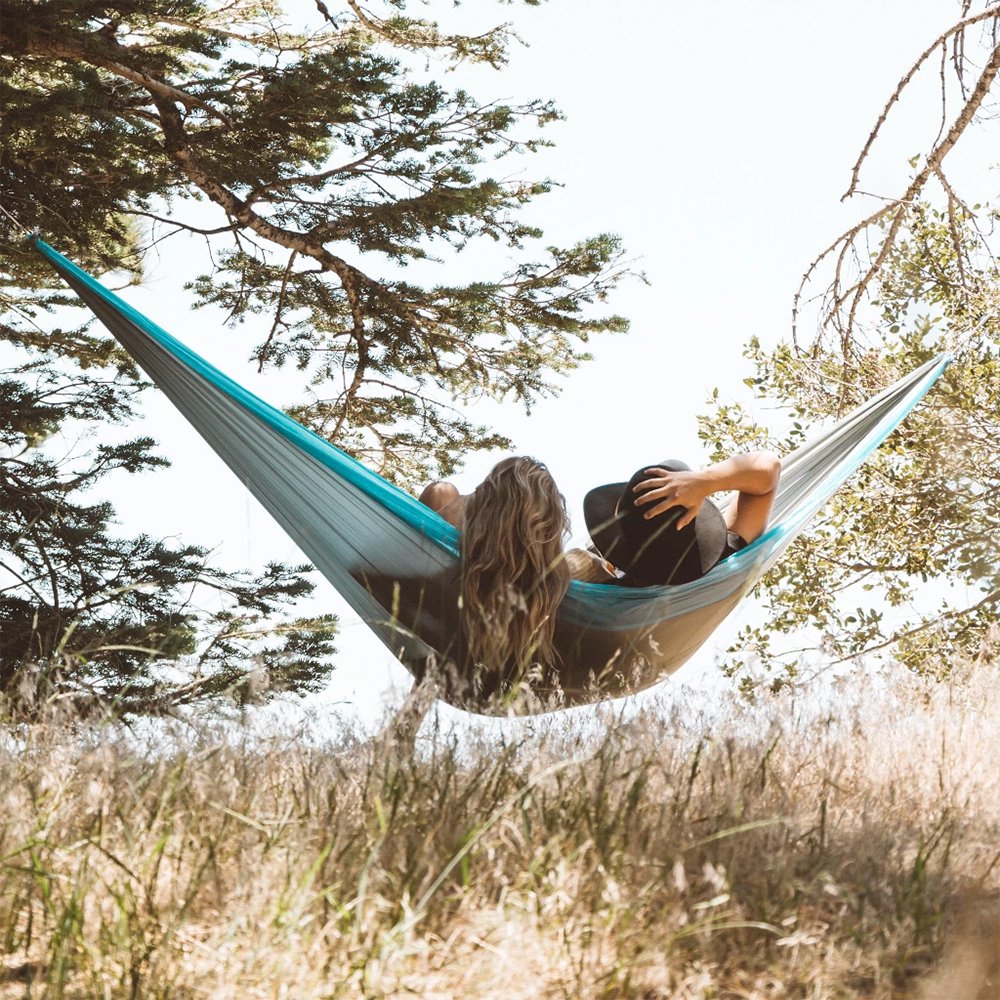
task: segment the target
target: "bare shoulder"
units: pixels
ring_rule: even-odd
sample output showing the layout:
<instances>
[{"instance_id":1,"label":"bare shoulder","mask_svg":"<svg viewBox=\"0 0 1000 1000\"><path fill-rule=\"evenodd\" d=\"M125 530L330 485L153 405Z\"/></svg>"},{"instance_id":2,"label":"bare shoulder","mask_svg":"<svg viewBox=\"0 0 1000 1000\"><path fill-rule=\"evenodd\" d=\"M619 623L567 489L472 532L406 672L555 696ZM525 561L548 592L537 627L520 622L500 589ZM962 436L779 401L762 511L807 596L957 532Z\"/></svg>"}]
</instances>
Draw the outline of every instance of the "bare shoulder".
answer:
<instances>
[{"instance_id":1,"label":"bare shoulder","mask_svg":"<svg viewBox=\"0 0 1000 1000\"><path fill-rule=\"evenodd\" d=\"M468 496L461 495L453 483L442 481L436 481L424 488L419 497L420 501L429 507L454 526L461 528Z\"/></svg>"},{"instance_id":2,"label":"bare shoulder","mask_svg":"<svg viewBox=\"0 0 1000 1000\"><path fill-rule=\"evenodd\" d=\"M462 528L466 506L470 497L467 495L457 495L455 498L438 511L442 518L458 528Z\"/></svg>"},{"instance_id":3,"label":"bare shoulder","mask_svg":"<svg viewBox=\"0 0 1000 1000\"><path fill-rule=\"evenodd\" d=\"M611 570L608 563L596 553L580 548L571 548L566 551L565 556L572 578L586 582L605 583L615 580L615 575Z\"/></svg>"}]
</instances>

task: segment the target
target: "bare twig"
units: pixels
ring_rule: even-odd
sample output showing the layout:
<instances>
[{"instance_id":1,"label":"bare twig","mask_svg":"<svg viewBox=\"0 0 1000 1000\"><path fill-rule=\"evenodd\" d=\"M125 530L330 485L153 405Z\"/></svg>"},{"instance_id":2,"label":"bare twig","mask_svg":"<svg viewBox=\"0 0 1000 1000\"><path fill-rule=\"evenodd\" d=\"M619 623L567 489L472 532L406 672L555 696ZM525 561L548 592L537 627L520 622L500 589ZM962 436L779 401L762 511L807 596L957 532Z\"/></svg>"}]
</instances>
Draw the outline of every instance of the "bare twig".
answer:
<instances>
[{"instance_id":1,"label":"bare twig","mask_svg":"<svg viewBox=\"0 0 1000 1000\"><path fill-rule=\"evenodd\" d=\"M964 36L964 30L975 23L991 19L1000 19L1000 13L993 8L979 13L971 17L964 18L935 39L924 51L899 82L875 124L852 170L851 184L841 198L841 202L855 194L859 178L861 168L879 134L892 108L899 100L903 92L926 61L939 46L946 44L949 38Z\"/></svg>"},{"instance_id":2,"label":"bare twig","mask_svg":"<svg viewBox=\"0 0 1000 1000\"><path fill-rule=\"evenodd\" d=\"M285 302L289 277L295 260L297 256L297 252L293 250L290 256L283 276L276 310L273 322L267 338L260 350L259 355L258 373L262 372L271 344L280 324Z\"/></svg>"},{"instance_id":3,"label":"bare twig","mask_svg":"<svg viewBox=\"0 0 1000 1000\"><path fill-rule=\"evenodd\" d=\"M851 336L854 329L858 310L870 284L879 273L893 247L910 208L916 201L931 177L943 180L950 197L958 202L943 176L942 163L980 109L1000 70L1000 44L993 50L977 82L945 136L934 147L902 195L884 205L845 232L817 256L807 269L793 298L792 321L792 341L798 349L797 325L799 309L804 290L819 265L833 254L837 255L830 292L831 300L826 312L828 319L840 332L841 349L845 362L849 359ZM844 287L844 267L848 256L855 248L860 235L884 220L887 224L887 232L882 238L874 258L864 267L856 281ZM855 168L855 176L845 198L854 191L857 173L892 104L897 100L901 90L912 77L912 72L900 84L879 120ZM1000 11L989 11L990 16L1000 19ZM926 57L933 47L915 65L913 72ZM973 20L982 20L984 15L977 15ZM841 318L846 307L847 318Z\"/></svg>"}]
</instances>

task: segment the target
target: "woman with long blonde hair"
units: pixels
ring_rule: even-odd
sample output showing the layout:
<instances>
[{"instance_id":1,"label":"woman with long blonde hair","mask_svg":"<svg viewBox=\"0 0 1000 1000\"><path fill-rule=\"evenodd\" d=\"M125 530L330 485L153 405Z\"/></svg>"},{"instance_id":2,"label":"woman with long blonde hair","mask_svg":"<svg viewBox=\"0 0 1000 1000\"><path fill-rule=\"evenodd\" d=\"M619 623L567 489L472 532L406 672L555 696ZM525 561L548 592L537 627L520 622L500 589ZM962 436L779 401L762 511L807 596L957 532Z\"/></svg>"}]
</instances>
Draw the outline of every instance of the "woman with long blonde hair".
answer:
<instances>
[{"instance_id":1,"label":"woman with long blonde hair","mask_svg":"<svg viewBox=\"0 0 1000 1000\"><path fill-rule=\"evenodd\" d=\"M461 529L461 614L463 647L467 663L492 676L488 687L512 685L531 674L558 669L559 658L553 643L557 610L567 590L571 574L562 548L570 527L565 502L546 466L532 458L521 456L501 460L471 495L462 497L450 483L436 483L427 488L420 498Z\"/></svg>"},{"instance_id":2,"label":"woman with long blonde hair","mask_svg":"<svg viewBox=\"0 0 1000 1000\"><path fill-rule=\"evenodd\" d=\"M570 526L564 500L547 468L532 458L516 457L499 463L473 493L465 507L461 551L462 606L461 613L467 659L514 682L531 672L559 666L553 642L557 611L569 585L570 574L562 548Z\"/></svg>"}]
</instances>

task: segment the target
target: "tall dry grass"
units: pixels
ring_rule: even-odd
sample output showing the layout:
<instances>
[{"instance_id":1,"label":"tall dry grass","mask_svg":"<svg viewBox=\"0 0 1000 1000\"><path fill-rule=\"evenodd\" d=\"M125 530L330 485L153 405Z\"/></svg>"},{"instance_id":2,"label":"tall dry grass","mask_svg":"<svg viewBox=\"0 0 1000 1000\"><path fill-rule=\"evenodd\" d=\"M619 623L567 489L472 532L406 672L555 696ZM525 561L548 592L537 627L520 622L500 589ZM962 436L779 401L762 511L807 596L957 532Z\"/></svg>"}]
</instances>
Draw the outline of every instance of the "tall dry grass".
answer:
<instances>
[{"instance_id":1,"label":"tall dry grass","mask_svg":"<svg viewBox=\"0 0 1000 1000\"><path fill-rule=\"evenodd\" d=\"M997 911L1000 839L999 697L996 666L982 664L950 682L926 687L908 676L882 685L849 680L827 710L799 695L707 712L685 701L584 722L557 718L476 739L425 725L409 757L391 739L351 735L323 744L241 738L231 730L139 739L108 726L90 731L54 724L9 730L0 757L0 998L147 998L496 997L771 998L910 997L925 1000L985 1000L999 995Z\"/></svg>"}]
</instances>

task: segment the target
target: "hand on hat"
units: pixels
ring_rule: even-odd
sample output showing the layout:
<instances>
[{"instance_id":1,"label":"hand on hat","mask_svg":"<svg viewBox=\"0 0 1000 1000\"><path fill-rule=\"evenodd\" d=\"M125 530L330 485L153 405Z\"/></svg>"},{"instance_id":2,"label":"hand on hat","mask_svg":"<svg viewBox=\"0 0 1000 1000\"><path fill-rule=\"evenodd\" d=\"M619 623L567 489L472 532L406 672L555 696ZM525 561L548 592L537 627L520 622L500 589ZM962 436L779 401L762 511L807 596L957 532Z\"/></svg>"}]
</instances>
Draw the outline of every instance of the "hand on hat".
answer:
<instances>
[{"instance_id":1,"label":"hand on hat","mask_svg":"<svg viewBox=\"0 0 1000 1000\"><path fill-rule=\"evenodd\" d=\"M693 521L699 512L704 501L711 492L706 477L696 471L670 471L656 466L645 470L651 477L632 488L634 493L641 494L635 501L635 505L640 508L652 504L643 514L644 518L650 519L678 506L686 507L686 513L678 519L675 526L679 530Z\"/></svg>"}]
</instances>

